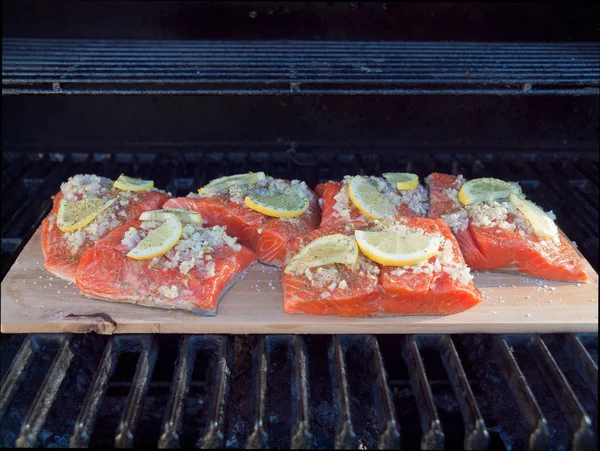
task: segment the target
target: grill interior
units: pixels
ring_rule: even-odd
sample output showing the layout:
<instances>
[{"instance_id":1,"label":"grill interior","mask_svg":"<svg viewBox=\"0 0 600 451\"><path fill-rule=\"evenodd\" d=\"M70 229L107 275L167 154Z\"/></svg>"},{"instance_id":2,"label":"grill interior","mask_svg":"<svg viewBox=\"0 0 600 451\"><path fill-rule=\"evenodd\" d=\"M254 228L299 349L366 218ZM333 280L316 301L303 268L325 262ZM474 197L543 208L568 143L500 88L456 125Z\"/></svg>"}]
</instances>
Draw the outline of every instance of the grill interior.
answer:
<instances>
[{"instance_id":1,"label":"grill interior","mask_svg":"<svg viewBox=\"0 0 600 451\"><path fill-rule=\"evenodd\" d=\"M434 171L519 181L528 197L556 214L557 223L598 271L598 147L599 81L597 5L379 3L171 2L3 1L2 235L0 268L2 279L51 206L51 198L70 175L90 172L116 178L121 173L149 179L174 195L184 195L218 176L262 169L274 177L304 179L310 186L349 174L379 174L386 171L413 171L422 178ZM4 335L0 335L0 446L227 447L489 449L597 449L598 334L492 335L266 335Z\"/></svg>"},{"instance_id":2,"label":"grill interior","mask_svg":"<svg viewBox=\"0 0 600 451\"><path fill-rule=\"evenodd\" d=\"M169 447L352 448L493 449L593 449L597 444L597 340L595 334L539 335L293 336L97 336L89 335L2 335L1 446L64 446Z\"/></svg>"}]
</instances>

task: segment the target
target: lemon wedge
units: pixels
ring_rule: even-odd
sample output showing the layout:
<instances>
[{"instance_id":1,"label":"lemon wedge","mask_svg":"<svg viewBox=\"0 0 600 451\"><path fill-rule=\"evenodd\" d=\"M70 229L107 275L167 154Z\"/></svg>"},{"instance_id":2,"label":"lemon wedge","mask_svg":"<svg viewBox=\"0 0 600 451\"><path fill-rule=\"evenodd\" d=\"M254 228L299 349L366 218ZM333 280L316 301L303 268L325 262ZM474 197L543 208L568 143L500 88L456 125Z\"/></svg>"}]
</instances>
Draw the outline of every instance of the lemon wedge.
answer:
<instances>
[{"instance_id":1,"label":"lemon wedge","mask_svg":"<svg viewBox=\"0 0 600 451\"><path fill-rule=\"evenodd\" d=\"M181 209L164 209L162 210L157 210L145 211L140 215L139 219L143 221L165 221L169 214L173 214L179 218L182 223L202 223L202 217L200 213L191 210Z\"/></svg>"},{"instance_id":2,"label":"lemon wedge","mask_svg":"<svg viewBox=\"0 0 600 451\"><path fill-rule=\"evenodd\" d=\"M465 182L459 191L458 197L463 205L468 205L476 203L492 201L502 199L507 199L511 194L520 195L521 191L517 184L493 178L479 178Z\"/></svg>"},{"instance_id":3,"label":"lemon wedge","mask_svg":"<svg viewBox=\"0 0 600 451\"><path fill-rule=\"evenodd\" d=\"M151 180L146 180L135 178L129 177L121 174L114 184L114 187L126 191L144 191L152 189L154 186L154 182Z\"/></svg>"},{"instance_id":4,"label":"lemon wedge","mask_svg":"<svg viewBox=\"0 0 600 451\"><path fill-rule=\"evenodd\" d=\"M221 177L213 180L203 187L198 190L199 193L202 193L209 189L225 189L231 186L236 185L252 185L266 178L264 172L251 172L243 174L239 174L228 176Z\"/></svg>"},{"instance_id":5,"label":"lemon wedge","mask_svg":"<svg viewBox=\"0 0 600 451\"><path fill-rule=\"evenodd\" d=\"M336 263L351 265L356 263L358 259L358 248L355 240L345 235L338 234L319 237L300 250L290 261L285 267L284 272L290 274L305 270L311 268Z\"/></svg>"},{"instance_id":6,"label":"lemon wedge","mask_svg":"<svg viewBox=\"0 0 600 451\"><path fill-rule=\"evenodd\" d=\"M300 191L289 186L287 186L280 191L259 190L255 192L250 192L245 198L245 205L251 209L271 217L292 218L299 216L305 212L309 206L309 199L305 194Z\"/></svg>"},{"instance_id":7,"label":"lemon wedge","mask_svg":"<svg viewBox=\"0 0 600 451\"><path fill-rule=\"evenodd\" d=\"M181 236L183 228L181 221L175 214L169 213L165 215L164 223L155 229L151 230L144 239L142 239L126 256L136 260L144 260L149 259L163 255L176 245Z\"/></svg>"},{"instance_id":8,"label":"lemon wedge","mask_svg":"<svg viewBox=\"0 0 600 451\"><path fill-rule=\"evenodd\" d=\"M357 244L362 253L371 260L386 266L407 266L414 265L430 258L438 252L440 244L440 240L436 237L415 233L410 233L403 235L383 232L355 231L355 235Z\"/></svg>"},{"instance_id":9,"label":"lemon wedge","mask_svg":"<svg viewBox=\"0 0 600 451\"><path fill-rule=\"evenodd\" d=\"M378 219L382 217L396 214L396 210L391 202L367 179L361 176L355 176L350 181L348 185L348 193L351 200L356 207L365 215L373 219Z\"/></svg>"},{"instance_id":10,"label":"lemon wedge","mask_svg":"<svg viewBox=\"0 0 600 451\"><path fill-rule=\"evenodd\" d=\"M541 209L533 203L527 200L511 194L509 199L530 223L536 235L541 238L552 238L558 234L558 228L552 219Z\"/></svg>"},{"instance_id":11,"label":"lemon wedge","mask_svg":"<svg viewBox=\"0 0 600 451\"><path fill-rule=\"evenodd\" d=\"M419 179L417 175L412 173L384 173L383 176L388 182L396 186L397 189L401 191L413 189L417 187L419 183Z\"/></svg>"},{"instance_id":12,"label":"lemon wedge","mask_svg":"<svg viewBox=\"0 0 600 451\"><path fill-rule=\"evenodd\" d=\"M89 198L78 201L71 201L63 198L61 199L57 216L57 225L60 231L67 232L79 229L87 225L101 213L114 203L114 199L108 200L97 198Z\"/></svg>"}]
</instances>

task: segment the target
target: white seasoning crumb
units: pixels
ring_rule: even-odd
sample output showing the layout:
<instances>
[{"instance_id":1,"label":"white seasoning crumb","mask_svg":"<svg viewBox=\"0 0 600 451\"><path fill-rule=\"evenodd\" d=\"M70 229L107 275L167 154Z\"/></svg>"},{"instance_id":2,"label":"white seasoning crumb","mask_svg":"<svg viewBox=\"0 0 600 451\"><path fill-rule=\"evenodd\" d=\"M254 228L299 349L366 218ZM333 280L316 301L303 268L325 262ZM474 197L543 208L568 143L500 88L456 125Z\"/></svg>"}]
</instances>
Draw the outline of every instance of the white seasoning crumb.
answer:
<instances>
[{"instance_id":1,"label":"white seasoning crumb","mask_svg":"<svg viewBox=\"0 0 600 451\"><path fill-rule=\"evenodd\" d=\"M580 287L581 285L581 283L577 283L577 286Z\"/></svg>"},{"instance_id":2,"label":"white seasoning crumb","mask_svg":"<svg viewBox=\"0 0 600 451\"><path fill-rule=\"evenodd\" d=\"M18 303L20 301L17 299L15 299L15 303Z\"/></svg>"},{"instance_id":3,"label":"white seasoning crumb","mask_svg":"<svg viewBox=\"0 0 600 451\"><path fill-rule=\"evenodd\" d=\"M516 288L516 287L513 283L512 288Z\"/></svg>"},{"instance_id":4,"label":"white seasoning crumb","mask_svg":"<svg viewBox=\"0 0 600 451\"><path fill-rule=\"evenodd\" d=\"M526 317L530 317L533 316L529 313L525 314Z\"/></svg>"},{"instance_id":5,"label":"white seasoning crumb","mask_svg":"<svg viewBox=\"0 0 600 451\"><path fill-rule=\"evenodd\" d=\"M555 291L557 289L554 287L550 287L551 292L552 291Z\"/></svg>"},{"instance_id":6,"label":"white seasoning crumb","mask_svg":"<svg viewBox=\"0 0 600 451\"><path fill-rule=\"evenodd\" d=\"M523 298L527 299L531 299L531 296L526 296Z\"/></svg>"},{"instance_id":7,"label":"white seasoning crumb","mask_svg":"<svg viewBox=\"0 0 600 451\"><path fill-rule=\"evenodd\" d=\"M344 289L347 288L348 284L347 284L346 280L343 280L339 282L338 286L340 289Z\"/></svg>"},{"instance_id":8,"label":"white seasoning crumb","mask_svg":"<svg viewBox=\"0 0 600 451\"><path fill-rule=\"evenodd\" d=\"M495 314L494 315L498 313L495 311L491 311L491 314Z\"/></svg>"}]
</instances>

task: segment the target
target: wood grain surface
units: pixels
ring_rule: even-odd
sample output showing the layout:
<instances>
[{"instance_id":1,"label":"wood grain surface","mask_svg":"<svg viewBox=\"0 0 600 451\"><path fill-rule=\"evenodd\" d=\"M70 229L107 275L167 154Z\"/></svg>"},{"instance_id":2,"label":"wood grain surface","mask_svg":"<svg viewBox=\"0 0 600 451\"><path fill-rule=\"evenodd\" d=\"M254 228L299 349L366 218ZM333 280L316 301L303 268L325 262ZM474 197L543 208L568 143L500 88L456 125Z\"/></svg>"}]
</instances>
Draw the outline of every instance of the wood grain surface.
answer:
<instances>
[{"instance_id":1,"label":"wood grain surface","mask_svg":"<svg viewBox=\"0 0 600 451\"><path fill-rule=\"evenodd\" d=\"M485 301L470 310L450 316L412 316L364 318L348 318L331 316L291 315L284 313L279 269L258 264L250 268L243 279L239 280L223 298L216 317L204 317L182 311L157 309L130 304L102 301L83 297L74 285L61 280L45 270L39 230L29 242L1 284L1 332L6 333L83 333L92 331L102 334L141 333L242 333L297 334L328 333L491 333L598 332L598 275L587 262L587 268L592 282L585 284L558 282L499 272L476 272L475 282L485 296Z\"/></svg>"}]
</instances>

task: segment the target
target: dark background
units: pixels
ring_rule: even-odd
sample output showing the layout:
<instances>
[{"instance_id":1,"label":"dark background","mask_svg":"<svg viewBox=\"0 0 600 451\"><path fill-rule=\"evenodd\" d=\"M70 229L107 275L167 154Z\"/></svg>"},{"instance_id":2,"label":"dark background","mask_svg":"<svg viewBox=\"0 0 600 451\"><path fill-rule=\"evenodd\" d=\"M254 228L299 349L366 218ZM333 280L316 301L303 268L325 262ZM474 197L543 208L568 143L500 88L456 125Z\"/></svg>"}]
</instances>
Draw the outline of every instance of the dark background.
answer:
<instances>
[{"instance_id":1,"label":"dark background","mask_svg":"<svg viewBox=\"0 0 600 451\"><path fill-rule=\"evenodd\" d=\"M82 142L108 146L125 142L149 143L326 141L331 142L394 142L401 148L425 146L432 148L490 150L509 148L516 150L565 149L596 149L598 145L598 96L460 95L430 95L302 96L291 94L282 96L101 96L31 95L3 96L2 144L69 145L76 149ZM491 41L514 42L597 42L600 32L597 19L600 9L597 4L508 3L504 4L440 3L409 4L405 3L210 2L98 1L3 1L3 36L10 37L201 39L355 40Z\"/></svg>"},{"instance_id":2,"label":"dark background","mask_svg":"<svg viewBox=\"0 0 600 451\"><path fill-rule=\"evenodd\" d=\"M350 40L503 41L516 42L597 41L600 36L599 22L600 5L591 3L470 3L326 2L231 2L109 1L32 1L4 0L3 5L3 36L22 37L153 38L194 39L229 39Z\"/></svg>"}]
</instances>

